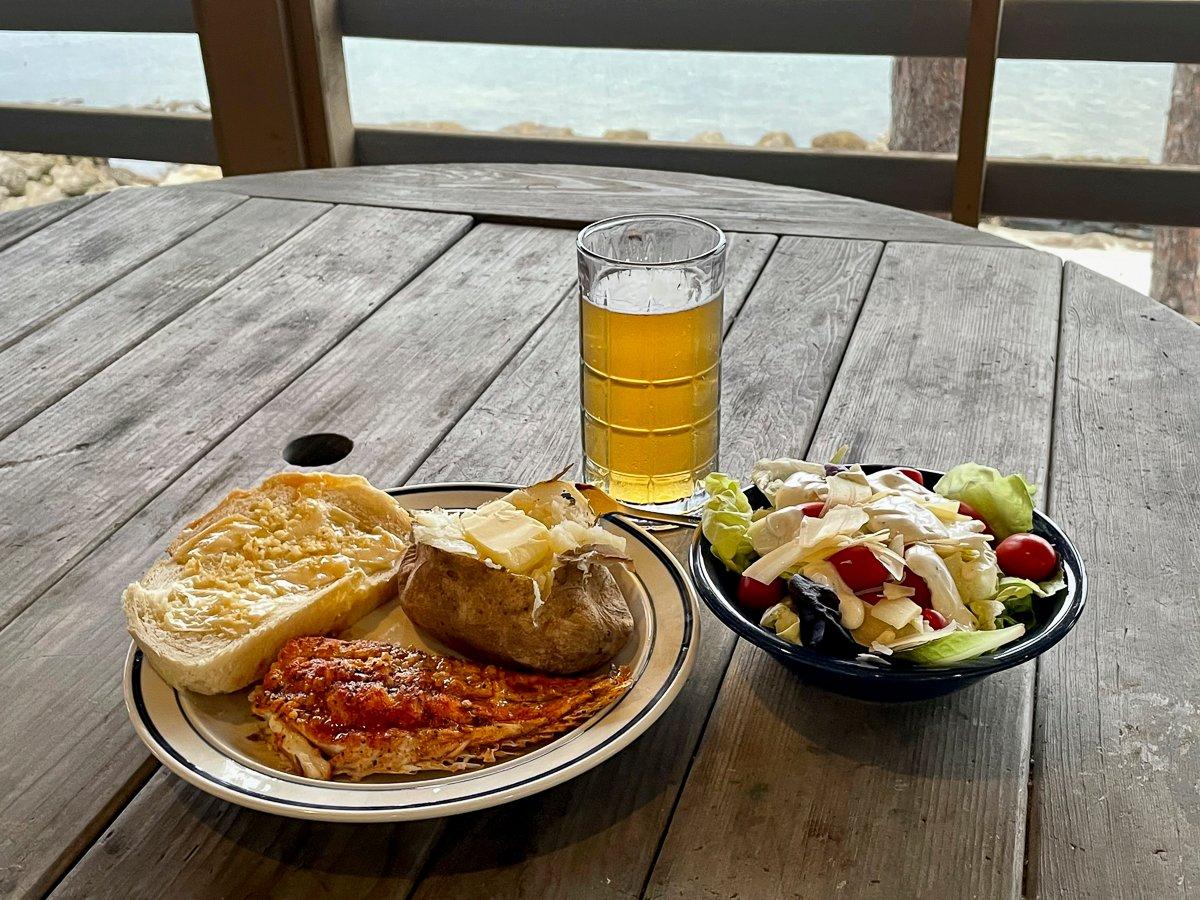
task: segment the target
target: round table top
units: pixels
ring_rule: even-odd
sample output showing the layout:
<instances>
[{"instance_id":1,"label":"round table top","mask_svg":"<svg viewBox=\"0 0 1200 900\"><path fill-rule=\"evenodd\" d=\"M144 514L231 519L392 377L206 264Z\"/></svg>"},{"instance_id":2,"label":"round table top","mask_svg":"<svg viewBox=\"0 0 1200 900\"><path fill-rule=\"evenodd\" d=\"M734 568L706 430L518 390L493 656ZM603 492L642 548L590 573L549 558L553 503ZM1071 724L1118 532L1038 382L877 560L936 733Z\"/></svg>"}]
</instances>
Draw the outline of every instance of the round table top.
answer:
<instances>
[{"instance_id":1,"label":"round table top","mask_svg":"<svg viewBox=\"0 0 1200 900\"><path fill-rule=\"evenodd\" d=\"M1194 624L1199 569L1196 435L1200 429L1200 332L1179 315L1080 266L938 219L834 195L703 176L565 166L431 164L247 176L189 188L130 190L0 217L0 574L0 679L6 744L0 884L16 893L135 894L151 884L185 894L417 892L419 896L609 895L1004 896L1101 893L1119 883L1150 896L1185 893L1200 882L1195 697L1200 691ZM644 210L685 212L712 220L730 233L724 364L722 468L741 474L760 455L826 458L847 443L851 458L944 468L968 460L1024 473L1040 486L1038 501L1072 534L1089 566L1093 601L1075 632L1040 660L938 701L890 708L833 697L807 685L706 616L699 663L684 693L651 733L595 771L520 804L441 821L361 828L293 822L228 806L155 769L124 718L119 681L126 639L117 599L182 523L229 491L284 467L283 450L297 436L335 432L353 443L335 467L385 484L464 479L535 481L578 459L574 228L605 215Z\"/></svg>"}]
</instances>

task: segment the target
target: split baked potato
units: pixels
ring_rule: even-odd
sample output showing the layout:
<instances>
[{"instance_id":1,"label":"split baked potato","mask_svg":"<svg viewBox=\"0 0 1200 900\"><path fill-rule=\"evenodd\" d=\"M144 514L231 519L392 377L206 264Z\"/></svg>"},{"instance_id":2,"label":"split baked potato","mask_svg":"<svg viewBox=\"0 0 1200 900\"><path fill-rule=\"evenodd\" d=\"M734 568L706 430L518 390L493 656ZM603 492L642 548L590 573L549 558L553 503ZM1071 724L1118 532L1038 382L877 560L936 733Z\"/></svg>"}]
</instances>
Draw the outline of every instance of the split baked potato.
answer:
<instances>
[{"instance_id":1,"label":"split baked potato","mask_svg":"<svg viewBox=\"0 0 1200 900\"><path fill-rule=\"evenodd\" d=\"M586 499L571 483L550 480L512 493L473 510L453 513L438 509L413 513L412 540L401 575L400 604L413 622L449 646L475 658L558 674L584 672L612 659L628 641L635 624L612 567L630 567L623 538L600 527Z\"/></svg>"}]
</instances>

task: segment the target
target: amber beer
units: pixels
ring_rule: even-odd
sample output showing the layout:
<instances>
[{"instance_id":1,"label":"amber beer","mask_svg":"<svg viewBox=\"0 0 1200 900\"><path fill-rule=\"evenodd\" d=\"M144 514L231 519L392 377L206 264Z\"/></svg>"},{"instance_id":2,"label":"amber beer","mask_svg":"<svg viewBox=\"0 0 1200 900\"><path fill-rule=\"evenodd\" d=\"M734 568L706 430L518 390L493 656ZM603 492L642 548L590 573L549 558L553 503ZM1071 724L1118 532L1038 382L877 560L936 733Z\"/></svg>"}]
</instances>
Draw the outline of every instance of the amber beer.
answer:
<instances>
[{"instance_id":1,"label":"amber beer","mask_svg":"<svg viewBox=\"0 0 1200 900\"><path fill-rule=\"evenodd\" d=\"M675 511L694 508L702 495L702 479L717 466L719 435L720 359L723 306L724 236L713 225L685 217L637 216L596 223L580 235L581 409L585 478L625 503Z\"/></svg>"}]
</instances>

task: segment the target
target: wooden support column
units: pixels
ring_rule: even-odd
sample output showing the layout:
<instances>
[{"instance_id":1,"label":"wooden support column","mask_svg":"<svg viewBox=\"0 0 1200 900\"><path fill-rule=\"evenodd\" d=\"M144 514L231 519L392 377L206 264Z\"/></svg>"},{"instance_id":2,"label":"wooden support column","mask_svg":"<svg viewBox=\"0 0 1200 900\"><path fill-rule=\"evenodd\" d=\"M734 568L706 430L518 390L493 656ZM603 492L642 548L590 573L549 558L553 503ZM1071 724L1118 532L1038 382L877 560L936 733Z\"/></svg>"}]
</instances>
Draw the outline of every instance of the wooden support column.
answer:
<instances>
[{"instance_id":1,"label":"wooden support column","mask_svg":"<svg viewBox=\"0 0 1200 900\"><path fill-rule=\"evenodd\" d=\"M354 166L354 131L351 116L337 0L286 0L289 16L298 97L304 128L305 151L309 168Z\"/></svg>"},{"instance_id":2,"label":"wooden support column","mask_svg":"<svg viewBox=\"0 0 1200 900\"><path fill-rule=\"evenodd\" d=\"M353 164L353 141L340 32L337 26L336 0L193 0L193 10L209 89L214 136L220 163L226 176Z\"/></svg>"},{"instance_id":3,"label":"wooden support column","mask_svg":"<svg viewBox=\"0 0 1200 900\"><path fill-rule=\"evenodd\" d=\"M952 217L955 222L975 227L980 221L985 176L988 133L1003 6L1003 0L972 0L957 158L952 205Z\"/></svg>"}]
</instances>

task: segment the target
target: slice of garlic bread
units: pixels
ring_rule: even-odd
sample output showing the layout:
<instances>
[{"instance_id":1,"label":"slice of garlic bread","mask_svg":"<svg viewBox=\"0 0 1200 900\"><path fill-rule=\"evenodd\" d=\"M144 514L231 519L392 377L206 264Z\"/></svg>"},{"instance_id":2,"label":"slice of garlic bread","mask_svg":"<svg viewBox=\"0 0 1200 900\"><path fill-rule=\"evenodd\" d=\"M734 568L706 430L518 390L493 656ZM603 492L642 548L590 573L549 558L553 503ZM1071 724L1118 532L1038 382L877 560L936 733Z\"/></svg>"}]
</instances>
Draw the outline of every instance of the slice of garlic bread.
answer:
<instances>
[{"instance_id":1,"label":"slice of garlic bread","mask_svg":"<svg viewBox=\"0 0 1200 900\"><path fill-rule=\"evenodd\" d=\"M287 472L268 478L253 490L232 492L215 509L186 526L167 549L167 556L123 592L123 603L129 631L158 673L171 685L206 694L234 692L260 679L285 643L294 638L338 632L396 593L396 577L410 537L411 519L395 500L358 475Z\"/></svg>"}]
</instances>

